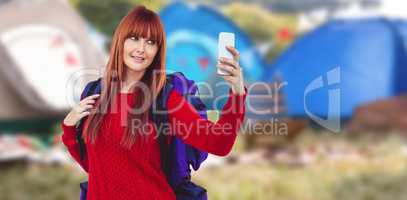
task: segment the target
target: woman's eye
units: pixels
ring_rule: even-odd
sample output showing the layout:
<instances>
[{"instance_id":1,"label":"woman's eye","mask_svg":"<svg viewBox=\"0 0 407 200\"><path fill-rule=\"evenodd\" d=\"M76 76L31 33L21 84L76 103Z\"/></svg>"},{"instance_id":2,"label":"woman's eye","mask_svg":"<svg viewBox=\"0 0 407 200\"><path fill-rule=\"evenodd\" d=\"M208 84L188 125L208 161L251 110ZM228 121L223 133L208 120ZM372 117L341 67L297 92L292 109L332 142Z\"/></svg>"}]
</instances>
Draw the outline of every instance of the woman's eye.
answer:
<instances>
[{"instance_id":1,"label":"woman's eye","mask_svg":"<svg viewBox=\"0 0 407 200\"><path fill-rule=\"evenodd\" d=\"M152 40L148 40L147 43L151 45L154 45L155 43L156 42Z\"/></svg>"},{"instance_id":2,"label":"woman's eye","mask_svg":"<svg viewBox=\"0 0 407 200\"><path fill-rule=\"evenodd\" d=\"M137 41L138 39L138 37L133 36L129 38L132 40Z\"/></svg>"}]
</instances>

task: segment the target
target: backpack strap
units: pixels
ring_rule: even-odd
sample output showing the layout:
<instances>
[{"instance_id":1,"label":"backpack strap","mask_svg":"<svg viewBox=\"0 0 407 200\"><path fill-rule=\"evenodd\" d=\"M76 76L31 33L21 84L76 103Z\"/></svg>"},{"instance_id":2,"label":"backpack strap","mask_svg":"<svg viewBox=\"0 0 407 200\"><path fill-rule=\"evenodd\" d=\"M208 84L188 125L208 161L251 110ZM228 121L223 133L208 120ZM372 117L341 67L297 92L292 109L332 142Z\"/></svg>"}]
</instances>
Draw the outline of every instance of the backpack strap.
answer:
<instances>
[{"instance_id":1,"label":"backpack strap","mask_svg":"<svg viewBox=\"0 0 407 200\"><path fill-rule=\"evenodd\" d=\"M152 112L151 115L155 125L162 131L157 131L160 147L161 162L162 168L170 184L174 188L178 188L179 184L184 184L190 180L190 172L189 165L195 170L197 170L202 162L207 158L208 153L199 150L194 147L184 143L181 139L161 132L165 130L170 130L166 126L168 123L167 103L170 92L174 90L183 96L188 102L192 104L199 113L202 118L207 118L205 104L201 101L199 97L195 95L198 91L197 85L193 81L188 79L180 72L177 72L167 75L167 81L165 86L161 91L156 101L156 107L159 112Z\"/></svg>"},{"instance_id":2,"label":"backpack strap","mask_svg":"<svg viewBox=\"0 0 407 200\"><path fill-rule=\"evenodd\" d=\"M177 72L166 75L166 83L160 92L150 110L150 115L152 119L159 131L157 131L158 140L160 148L161 167L168 180L172 180L171 173L172 162L171 162L173 150L170 143L172 138L170 134L163 130L169 130L168 123L167 102L171 91L175 90L182 94L187 98L188 94L192 94L196 92L196 90L187 87L189 84L192 85L185 77L182 72Z\"/></svg>"},{"instance_id":3,"label":"backpack strap","mask_svg":"<svg viewBox=\"0 0 407 200\"><path fill-rule=\"evenodd\" d=\"M167 75L167 79L166 83L158 95L156 99L153 103L153 105L150 109L150 115L152 120L155 124L159 131L157 131L158 140L160 148L161 167L168 179L169 170L170 170L169 157L168 153L170 152L170 145L168 144L168 140L170 136L168 132L164 132L169 129L168 125L167 106L166 104L170 93L173 88L171 81Z\"/></svg>"},{"instance_id":4,"label":"backpack strap","mask_svg":"<svg viewBox=\"0 0 407 200\"><path fill-rule=\"evenodd\" d=\"M84 99L85 98L88 96L98 93L100 93L101 87L101 78L98 79L90 82L86 85L84 90L81 95L80 100ZM83 160L84 158L85 152L86 150L86 146L82 136L83 130L84 119L82 118L79 122L76 128L76 138L79 145L80 159Z\"/></svg>"}]
</instances>

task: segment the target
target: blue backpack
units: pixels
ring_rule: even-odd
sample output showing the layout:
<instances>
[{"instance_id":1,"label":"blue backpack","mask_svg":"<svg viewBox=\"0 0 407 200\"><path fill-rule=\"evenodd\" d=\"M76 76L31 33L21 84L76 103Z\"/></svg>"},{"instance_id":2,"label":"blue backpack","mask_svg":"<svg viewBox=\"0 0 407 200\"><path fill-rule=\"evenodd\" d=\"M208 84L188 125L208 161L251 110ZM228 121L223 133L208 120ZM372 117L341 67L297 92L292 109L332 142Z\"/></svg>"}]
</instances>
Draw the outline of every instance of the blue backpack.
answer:
<instances>
[{"instance_id":1,"label":"blue backpack","mask_svg":"<svg viewBox=\"0 0 407 200\"><path fill-rule=\"evenodd\" d=\"M160 145L161 166L166 176L168 182L175 194L177 200L207 200L207 194L206 189L191 182L191 167L196 171L207 157L209 153L201 151L190 145L186 144L178 137L159 132L158 141ZM199 113L201 117L207 119L207 110L205 105L197 95L198 88L194 81L187 79L180 71L172 74L168 74L166 84L161 91L149 112L152 119L156 126L160 127L168 125L168 116L166 112L153 112L153 110L163 111L167 111L167 101L171 91L175 90L181 94ZM86 86L81 96L81 100L86 97L95 94L100 94L101 90L101 78L90 82ZM82 137L83 122L81 120L76 130L76 134L80 149L80 155L82 160L86 151L86 147ZM86 200L87 186L88 181L80 183L81 192L80 199ZM168 130L165 127L158 130Z\"/></svg>"}]
</instances>

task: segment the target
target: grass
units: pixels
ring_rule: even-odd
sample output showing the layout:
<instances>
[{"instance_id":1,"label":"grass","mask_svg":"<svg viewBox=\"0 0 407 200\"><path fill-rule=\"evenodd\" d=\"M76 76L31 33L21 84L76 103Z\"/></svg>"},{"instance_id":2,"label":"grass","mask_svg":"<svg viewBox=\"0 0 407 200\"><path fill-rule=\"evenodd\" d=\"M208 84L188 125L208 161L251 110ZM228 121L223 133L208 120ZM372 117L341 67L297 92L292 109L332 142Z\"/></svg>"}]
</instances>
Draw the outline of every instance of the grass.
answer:
<instances>
[{"instance_id":1,"label":"grass","mask_svg":"<svg viewBox=\"0 0 407 200\"><path fill-rule=\"evenodd\" d=\"M328 157L321 156L312 164L301 167L292 167L281 165L277 166L270 163L235 165L229 165L217 168L206 168L200 171L194 178L197 183L207 188L211 200L260 200L264 199L293 200L401 200L407 199L407 157L401 151L403 139L396 136L389 136L381 139L368 137L357 138L329 133L312 134L306 132L291 145L301 149L306 149L310 146L323 145L332 147L340 146L346 149L353 149L362 152L364 156L359 159L353 159L333 160Z\"/></svg>"},{"instance_id":2,"label":"grass","mask_svg":"<svg viewBox=\"0 0 407 200\"><path fill-rule=\"evenodd\" d=\"M34 166L27 167L20 165L11 167L3 168L0 174L0 199L5 200L30 200L34 199L43 200L75 200L79 199L79 188L78 183L84 178L68 168L59 166Z\"/></svg>"},{"instance_id":3,"label":"grass","mask_svg":"<svg viewBox=\"0 0 407 200\"><path fill-rule=\"evenodd\" d=\"M320 156L311 164L296 167L272 164L269 162L230 164L219 167L211 167L203 168L193 176L195 182L207 188L210 200L267 200L272 199L287 200L407 200L407 156L400 151L404 141L401 137L390 135L381 138L373 137L350 137L345 135L326 133L315 134L312 130L307 130L304 134L298 138L294 144L287 144L288 148L309 149L310 146L324 146L354 150L363 152L363 157L359 159L342 159L337 160L324 156ZM85 177L72 168L60 166L33 166L25 167L18 165L0 169L0 200L27 200L31 199L46 200L79 200L79 183ZM244 147L241 140L236 148L240 153Z\"/></svg>"}]
</instances>

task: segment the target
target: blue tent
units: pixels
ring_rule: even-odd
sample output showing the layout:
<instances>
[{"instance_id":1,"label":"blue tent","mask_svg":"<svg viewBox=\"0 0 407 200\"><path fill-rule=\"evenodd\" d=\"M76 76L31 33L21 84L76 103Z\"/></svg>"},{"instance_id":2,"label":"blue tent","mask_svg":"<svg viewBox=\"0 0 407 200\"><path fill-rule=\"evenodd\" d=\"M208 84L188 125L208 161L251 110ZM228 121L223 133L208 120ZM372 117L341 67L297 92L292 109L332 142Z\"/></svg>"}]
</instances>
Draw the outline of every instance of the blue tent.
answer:
<instances>
[{"instance_id":1,"label":"blue tent","mask_svg":"<svg viewBox=\"0 0 407 200\"><path fill-rule=\"evenodd\" d=\"M399 19L392 21L397 32L396 32L402 40L404 44L405 48L407 48L407 21Z\"/></svg>"},{"instance_id":2,"label":"blue tent","mask_svg":"<svg viewBox=\"0 0 407 200\"><path fill-rule=\"evenodd\" d=\"M224 96L228 87L224 84L219 84L223 81L216 73L217 51L217 46L218 34L223 31L235 33L236 48L240 51L241 57L240 62L245 78L246 82L253 82L261 79L263 75L263 69L266 64L261 58L255 47L247 35L228 19L215 10L209 7L201 5L190 5L180 2L176 2L166 7L160 12L160 16L164 24L167 38L167 68L169 72L176 71L181 71L190 78L198 82L208 82L214 91L215 96ZM213 102L214 98L208 98L204 97L203 99L210 108L221 108L220 105L225 101ZM209 92L207 87L201 86L200 89L203 93Z\"/></svg>"},{"instance_id":3,"label":"blue tent","mask_svg":"<svg viewBox=\"0 0 407 200\"><path fill-rule=\"evenodd\" d=\"M321 117L336 117L345 118L350 117L354 108L361 104L403 93L407 90L407 85L405 81L407 77L406 55L402 32L400 30L403 23L392 21L382 18L369 18L365 19L351 19L333 20L302 36L271 65L272 72L265 74L265 79L270 81L278 75L287 84L282 88L288 115L296 117L303 117L314 115Z\"/></svg>"}]
</instances>

